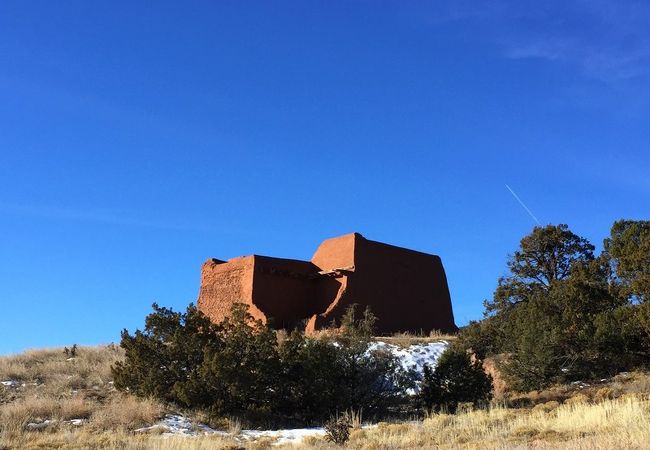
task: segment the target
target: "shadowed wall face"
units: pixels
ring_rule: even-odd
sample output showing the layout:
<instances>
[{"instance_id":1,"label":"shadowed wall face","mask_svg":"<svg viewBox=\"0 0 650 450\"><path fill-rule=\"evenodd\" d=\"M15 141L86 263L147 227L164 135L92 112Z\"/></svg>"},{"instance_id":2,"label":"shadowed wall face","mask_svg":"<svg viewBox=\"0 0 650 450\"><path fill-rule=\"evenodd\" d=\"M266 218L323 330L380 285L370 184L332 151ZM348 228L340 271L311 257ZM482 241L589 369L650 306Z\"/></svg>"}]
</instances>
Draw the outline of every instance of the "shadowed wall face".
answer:
<instances>
[{"instance_id":1,"label":"shadowed wall face","mask_svg":"<svg viewBox=\"0 0 650 450\"><path fill-rule=\"evenodd\" d=\"M292 328L299 325L304 319L312 314L313 308L313 300L317 295L318 280L313 275L319 270L312 263L304 261L255 256L253 279L253 304L260 309L275 328Z\"/></svg>"},{"instance_id":2,"label":"shadowed wall face","mask_svg":"<svg viewBox=\"0 0 650 450\"><path fill-rule=\"evenodd\" d=\"M361 237L355 247L355 271L350 277L349 285L350 297L365 300L358 302L362 305L369 305L379 319L377 325L380 332L387 333L403 331L428 332L434 329L451 332L455 327L446 277L440 257L367 240Z\"/></svg>"},{"instance_id":3,"label":"shadowed wall face","mask_svg":"<svg viewBox=\"0 0 650 450\"><path fill-rule=\"evenodd\" d=\"M379 317L378 332L387 333L399 331L426 332L435 329L447 332L456 330L445 273L440 257L368 240L356 232L324 241L314 255L311 262L258 256L235 258L228 261L209 260L204 264L198 303L200 309L214 321L219 322L227 316L233 303L239 302L248 304L254 317L271 323L275 328L291 328L307 321L307 332L319 329L338 321L350 304L357 303L363 310L367 305Z\"/></svg>"}]
</instances>

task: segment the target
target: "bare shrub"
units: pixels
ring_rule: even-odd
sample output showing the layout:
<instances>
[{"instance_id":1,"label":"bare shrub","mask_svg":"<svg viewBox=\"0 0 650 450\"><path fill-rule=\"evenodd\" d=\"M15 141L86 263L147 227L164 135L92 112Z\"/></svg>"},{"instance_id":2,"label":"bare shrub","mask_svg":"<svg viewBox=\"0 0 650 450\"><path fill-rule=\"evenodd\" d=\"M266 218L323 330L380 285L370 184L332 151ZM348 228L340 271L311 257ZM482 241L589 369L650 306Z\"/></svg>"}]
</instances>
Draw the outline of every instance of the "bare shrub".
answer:
<instances>
[{"instance_id":1,"label":"bare shrub","mask_svg":"<svg viewBox=\"0 0 650 450\"><path fill-rule=\"evenodd\" d=\"M77 355L78 348L77 344L73 344L72 348L64 347L63 354L68 358L75 358Z\"/></svg>"},{"instance_id":2,"label":"bare shrub","mask_svg":"<svg viewBox=\"0 0 650 450\"><path fill-rule=\"evenodd\" d=\"M343 445L350 439L350 431L352 427L352 422L347 413L340 416L332 418L326 422L324 426L327 440L338 445Z\"/></svg>"}]
</instances>

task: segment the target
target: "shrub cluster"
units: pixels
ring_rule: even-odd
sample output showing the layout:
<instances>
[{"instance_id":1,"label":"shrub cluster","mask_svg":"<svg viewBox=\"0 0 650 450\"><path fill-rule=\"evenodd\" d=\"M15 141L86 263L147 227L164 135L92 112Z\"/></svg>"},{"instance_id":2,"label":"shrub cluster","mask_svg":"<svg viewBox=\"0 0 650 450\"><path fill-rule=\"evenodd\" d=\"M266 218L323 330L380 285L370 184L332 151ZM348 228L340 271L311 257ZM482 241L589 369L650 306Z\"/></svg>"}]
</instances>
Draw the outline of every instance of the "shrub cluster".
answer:
<instances>
[{"instance_id":1,"label":"shrub cluster","mask_svg":"<svg viewBox=\"0 0 650 450\"><path fill-rule=\"evenodd\" d=\"M479 322L473 322L460 333L459 343L465 348L470 348L481 358L499 354L502 370L516 389L539 389L551 384L612 376L619 372L647 366L650 355L650 221L618 221L613 225L610 237L604 241L604 250L599 256L594 254L595 247L586 239L575 234L565 225L551 225L534 228L533 232L522 239L519 247L508 261L509 273L500 279L493 298L486 302L485 318Z\"/></svg>"},{"instance_id":2,"label":"shrub cluster","mask_svg":"<svg viewBox=\"0 0 650 450\"><path fill-rule=\"evenodd\" d=\"M452 346L442 354L435 369L425 366L423 379L421 387L420 399L426 410L434 412L443 411L455 413L461 403L471 403L475 406L486 406L492 398L492 377L485 372L481 361L476 358L472 359L468 352L456 346Z\"/></svg>"},{"instance_id":3,"label":"shrub cluster","mask_svg":"<svg viewBox=\"0 0 650 450\"><path fill-rule=\"evenodd\" d=\"M228 319L219 324L214 324L191 304L183 314L153 304L154 311L146 318L144 330L138 330L132 335L127 330L122 331L121 345L125 351L125 360L116 364L113 369L116 387L143 396L151 396L189 408L203 408L218 416L237 416L254 423L278 424L322 422L338 412L363 410L367 416L378 417L402 411L411 402L405 392L414 386L413 375L405 372L391 353L370 348L375 318L368 309L360 319L356 319L354 308L350 308L342 320L339 332L329 337L308 337L297 331L278 341L276 332L252 318L245 305L235 304Z\"/></svg>"},{"instance_id":4,"label":"shrub cluster","mask_svg":"<svg viewBox=\"0 0 650 450\"><path fill-rule=\"evenodd\" d=\"M326 440L334 443L338 445L343 445L350 439L350 431L352 427L352 422L347 414L344 414L339 417L333 417L325 423L324 427L326 434Z\"/></svg>"}]
</instances>

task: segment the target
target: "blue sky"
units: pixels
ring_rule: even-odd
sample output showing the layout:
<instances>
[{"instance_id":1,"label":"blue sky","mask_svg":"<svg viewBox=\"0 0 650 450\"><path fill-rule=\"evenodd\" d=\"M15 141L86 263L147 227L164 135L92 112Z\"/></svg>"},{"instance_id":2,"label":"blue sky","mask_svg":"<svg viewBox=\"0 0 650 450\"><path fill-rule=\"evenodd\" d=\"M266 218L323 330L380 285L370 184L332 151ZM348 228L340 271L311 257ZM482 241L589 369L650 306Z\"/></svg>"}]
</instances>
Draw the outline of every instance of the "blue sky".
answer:
<instances>
[{"instance_id":1,"label":"blue sky","mask_svg":"<svg viewBox=\"0 0 650 450\"><path fill-rule=\"evenodd\" d=\"M458 324L482 317L482 300L491 296L508 256L535 223L504 186L510 185L542 223L564 223L599 246L615 219L647 218L650 195L650 3L626 1L477 1L377 2L373 1L215 2L43 2L21 1L0 2L0 354L29 348L118 341L120 329L140 327L153 301L181 310L197 297L201 262L210 257L228 258L251 253L308 259L322 239L357 230L369 238L441 255L446 268Z\"/></svg>"}]
</instances>

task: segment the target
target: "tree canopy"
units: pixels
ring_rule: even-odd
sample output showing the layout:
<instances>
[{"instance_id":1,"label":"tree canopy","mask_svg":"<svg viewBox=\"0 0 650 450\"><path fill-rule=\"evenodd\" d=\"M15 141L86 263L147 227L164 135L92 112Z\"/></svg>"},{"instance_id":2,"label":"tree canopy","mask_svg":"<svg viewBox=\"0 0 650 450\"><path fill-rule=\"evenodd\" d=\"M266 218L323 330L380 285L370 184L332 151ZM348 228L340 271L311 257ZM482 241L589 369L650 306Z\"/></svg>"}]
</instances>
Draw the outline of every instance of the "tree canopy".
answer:
<instances>
[{"instance_id":1,"label":"tree canopy","mask_svg":"<svg viewBox=\"0 0 650 450\"><path fill-rule=\"evenodd\" d=\"M607 376L645 364L650 346L650 309L635 304L634 299L642 302L647 298L650 275L650 228L647 222L620 221L614 224L611 237L605 241L605 252L595 257L594 247L587 239L574 233L564 224L535 227L530 234L521 239L519 247L507 261L508 274L500 278L492 299L486 302L485 320L471 324L462 331L460 341L480 357L501 354L501 368L510 379L512 386L521 389L539 388L553 383L587 378Z\"/></svg>"},{"instance_id":2,"label":"tree canopy","mask_svg":"<svg viewBox=\"0 0 650 450\"><path fill-rule=\"evenodd\" d=\"M492 312L506 309L513 305L526 301L533 295L537 293L547 293L556 283L567 279L576 264L586 264L594 259L594 246L586 239L571 232L566 224L535 227L530 234L521 239L519 248L509 258L507 264L509 274L499 279L497 288L492 300L486 303L487 311Z\"/></svg>"},{"instance_id":3,"label":"tree canopy","mask_svg":"<svg viewBox=\"0 0 650 450\"><path fill-rule=\"evenodd\" d=\"M604 241L604 247L611 260L616 274L624 289L624 293L642 302L650 300L650 221L619 220L613 224L610 237Z\"/></svg>"}]
</instances>

